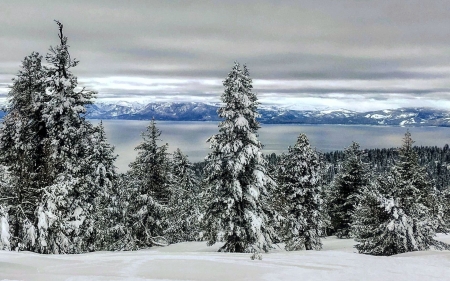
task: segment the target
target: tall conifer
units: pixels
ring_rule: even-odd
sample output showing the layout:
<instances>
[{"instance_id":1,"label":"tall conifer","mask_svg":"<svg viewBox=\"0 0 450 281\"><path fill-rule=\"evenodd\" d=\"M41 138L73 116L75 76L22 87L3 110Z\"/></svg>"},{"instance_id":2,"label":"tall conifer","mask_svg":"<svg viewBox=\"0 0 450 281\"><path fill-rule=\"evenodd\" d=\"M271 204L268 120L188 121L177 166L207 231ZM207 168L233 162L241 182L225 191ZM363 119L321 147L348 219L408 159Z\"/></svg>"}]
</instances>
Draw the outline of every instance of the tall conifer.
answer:
<instances>
[{"instance_id":1,"label":"tall conifer","mask_svg":"<svg viewBox=\"0 0 450 281\"><path fill-rule=\"evenodd\" d=\"M279 164L278 179L278 195L280 206L280 213L284 219L282 225L282 236L288 250L318 250L322 248L321 238L328 223L327 216L323 207L321 184L320 160L318 155L311 147L305 134L300 134L294 147L289 147L288 155L283 155Z\"/></svg>"},{"instance_id":2,"label":"tall conifer","mask_svg":"<svg viewBox=\"0 0 450 281\"><path fill-rule=\"evenodd\" d=\"M331 225L337 237L342 238L348 238L350 235L350 226L352 222L352 215L358 199L358 194L361 189L369 183L370 177L369 169L367 164L363 162L364 153L360 148L359 144L353 141L352 145L345 150L345 158L341 169L335 178L328 192L329 203L328 203L331 220Z\"/></svg>"},{"instance_id":3,"label":"tall conifer","mask_svg":"<svg viewBox=\"0 0 450 281\"><path fill-rule=\"evenodd\" d=\"M50 66L46 68L48 85L47 90L50 96L49 100L45 105L43 109L43 116L49 131L49 146L51 150L51 176L55 178L58 174L68 172L74 176L80 171L81 164L78 160L87 158L87 136L94 132L91 124L85 120L86 106L92 103L94 92L83 90L77 91L77 77L72 74L71 69L78 65L78 61L70 56L67 42L67 38L63 33L63 25L57 21L59 29L59 34L60 44L55 47L50 47L50 52L46 55L46 59Z\"/></svg>"},{"instance_id":4,"label":"tall conifer","mask_svg":"<svg viewBox=\"0 0 450 281\"><path fill-rule=\"evenodd\" d=\"M201 216L201 192L199 184L200 184L196 177L191 164L186 155L182 153L180 149L178 149L173 153L172 162L172 169L171 188L172 194L169 201L168 228L164 231L170 243L173 243L187 241L194 241L199 239L200 227L199 220Z\"/></svg>"},{"instance_id":5,"label":"tall conifer","mask_svg":"<svg viewBox=\"0 0 450 281\"><path fill-rule=\"evenodd\" d=\"M158 238L162 236L164 230L167 226L166 215L168 211L168 206L171 195L170 182L171 176L169 155L167 151L168 145L166 144L159 146L161 131L156 126L156 122L152 120L146 131L142 133L143 142L136 147L138 154L135 161L130 164L130 169L129 173L130 177L129 190L132 195L130 205L129 220L131 220L131 226L134 239L135 248L147 247L158 244Z\"/></svg>"},{"instance_id":6,"label":"tall conifer","mask_svg":"<svg viewBox=\"0 0 450 281\"><path fill-rule=\"evenodd\" d=\"M0 198L7 198L1 202L9 207L9 223L11 227L11 247L15 249L34 250L34 227L36 219L35 211L42 192L42 188L48 184L46 163L48 159L45 152L44 142L47 135L47 129L42 117L43 102L47 101L46 92L46 75L42 63L42 56L35 52L23 60L21 69L13 80L13 84L8 95L8 102L7 113L3 120L3 125L0 130L0 163L8 168L8 187L1 190Z\"/></svg>"},{"instance_id":7,"label":"tall conifer","mask_svg":"<svg viewBox=\"0 0 450 281\"><path fill-rule=\"evenodd\" d=\"M436 190L427 177L426 170L419 165L417 154L413 149L413 142L409 130L405 135L402 146L399 151L399 160L388 174L379 177L377 181L362 190L359 203L353 216L352 231L358 244L355 246L360 253L376 255L390 255L413 251L427 250L432 246L438 249L450 249L449 245L434 239L438 230L448 232L448 228L442 223L442 216L436 196Z\"/></svg>"},{"instance_id":8,"label":"tall conifer","mask_svg":"<svg viewBox=\"0 0 450 281\"><path fill-rule=\"evenodd\" d=\"M236 62L224 83L225 90L221 98L224 105L218 109L219 116L224 119L219 125L219 133L208 139L211 150L206 159L205 175L208 186L206 193L205 235L209 246L222 239L225 243L219 251L234 252L249 252L268 251L272 246L272 240L274 232L270 219L272 211L267 198L270 189L274 184L273 180L266 174L266 162L261 152L262 146L257 137L257 131L259 127L257 108L258 104L256 95L252 92L252 82L246 67L242 67Z\"/></svg>"}]
</instances>

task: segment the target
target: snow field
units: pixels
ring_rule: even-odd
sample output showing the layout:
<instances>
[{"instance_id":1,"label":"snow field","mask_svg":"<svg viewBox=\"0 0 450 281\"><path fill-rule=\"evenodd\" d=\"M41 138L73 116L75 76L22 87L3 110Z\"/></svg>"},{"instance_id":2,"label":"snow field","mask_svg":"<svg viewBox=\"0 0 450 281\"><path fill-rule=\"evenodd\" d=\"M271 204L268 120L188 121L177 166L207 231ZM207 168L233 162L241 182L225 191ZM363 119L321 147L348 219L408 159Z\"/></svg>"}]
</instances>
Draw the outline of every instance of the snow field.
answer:
<instances>
[{"instance_id":1,"label":"snow field","mask_svg":"<svg viewBox=\"0 0 450 281\"><path fill-rule=\"evenodd\" d=\"M323 251L301 251L287 252L281 249L276 249L267 254L263 254L263 260L250 260L251 254L220 253L216 252L222 244L207 247L205 242L188 242L131 252L102 252L74 255L43 255L27 252L16 252L0 251L0 280L95 280L205 280L230 280L234 281L247 280L310 280L314 281L361 280L405 281L420 280L450 280L450 251L434 251L414 252L388 257L381 257L357 254L353 246L355 242L350 239L338 239L329 236L324 242ZM450 243L450 237L439 235L439 240Z\"/></svg>"}]
</instances>

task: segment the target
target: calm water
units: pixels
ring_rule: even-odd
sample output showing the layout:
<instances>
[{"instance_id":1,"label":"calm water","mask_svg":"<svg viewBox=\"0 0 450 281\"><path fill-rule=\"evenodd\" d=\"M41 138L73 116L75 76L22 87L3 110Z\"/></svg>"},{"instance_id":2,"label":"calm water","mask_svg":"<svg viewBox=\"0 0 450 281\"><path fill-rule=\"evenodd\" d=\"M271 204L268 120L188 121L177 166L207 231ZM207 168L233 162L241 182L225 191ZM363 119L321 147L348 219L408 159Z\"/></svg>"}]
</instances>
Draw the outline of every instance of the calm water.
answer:
<instances>
[{"instance_id":1,"label":"calm water","mask_svg":"<svg viewBox=\"0 0 450 281\"><path fill-rule=\"evenodd\" d=\"M358 126L348 125L343 126L335 125L299 125L291 124L285 125L263 124L259 132L259 139L264 145L264 152L267 153L287 151L288 146L293 145L300 133L305 133L309 138L311 145L324 152L342 149L350 145L352 141L359 142L362 148L372 148L395 147L400 146L406 129L405 127ZM169 152L173 152L177 147L187 154L192 162L201 161L209 151L209 147L206 141L210 136L218 132L218 122L182 122L158 121L157 126L162 132L161 137L162 143L169 143ZM103 122L110 143L116 147L115 151L119 156L116 163L119 171L127 171L129 163L133 161L137 153L133 150L142 140L140 133L145 130L150 121L107 120ZM450 141L450 128L432 127L422 127L418 128L409 128L416 145L421 146L443 146ZM99 123L95 119L92 123Z\"/></svg>"}]
</instances>

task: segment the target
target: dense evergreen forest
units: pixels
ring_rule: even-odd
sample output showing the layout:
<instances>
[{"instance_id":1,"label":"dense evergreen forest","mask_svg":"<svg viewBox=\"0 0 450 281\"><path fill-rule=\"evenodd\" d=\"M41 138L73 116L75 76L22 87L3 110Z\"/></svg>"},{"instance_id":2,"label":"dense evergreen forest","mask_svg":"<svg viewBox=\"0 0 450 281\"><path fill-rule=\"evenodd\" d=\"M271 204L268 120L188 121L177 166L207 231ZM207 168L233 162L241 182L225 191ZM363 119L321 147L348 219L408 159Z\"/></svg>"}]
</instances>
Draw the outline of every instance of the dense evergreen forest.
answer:
<instances>
[{"instance_id":1,"label":"dense evergreen forest","mask_svg":"<svg viewBox=\"0 0 450 281\"><path fill-rule=\"evenodd\" d=\"M95 127L85 118L86 106L92 103L96 93L77 87L77 78L72 72L79 62L69 54L68 38L63 34L63 25L58 22L59 45L51 47L45 58L35 52L25 58L11 87L7 112L0 131L0 249L30 251L40 253L68 254L107 250L134 250L186 241L205 241L210 245L223 241L220 251L253 253L253 259L280 244L287 250L321 250L323 238L328 235L356 239L359 253L378 255L387 255L433 248L449 249L449 245L435 240L436 233L448 233L450 220L450 197L448 167L450 160L449 147L415 147L412 135L406 130L401 148L362 150L358 143L352 143L343 151L321 153L312 148L306 135L300 134L296 142L282 155L264 155L258 137L258 102L247 67L236 62L223 82L222 105L218 111L218 134L209 137L210 151L204 162L192 164L180 149L170 155L154 119L142 134L142 142L136 148L138 155L127 173L116 173L114 148L108 143L102 123Z\"/></svg>"},{"instance_id":2,"label":"dense evergreen forest","mask_svg":"<svg viewBox=\"0 0 450 281\"><path fill-rule=\"evenodd\" d=\"M450 184L450 152L448 144L446 144L441 147L434 146L430 147L424 146L415 146L412 148L415 153L417 153L418 163L425 168L428 176L431 179L438 190L445 190ZM367 163L372 170L378 173L384 173L393 167L399 160L400 148L384 148L382 149L368 149L364 150L363 161ZM327 181L330 182L333 180L335 174L339 173L340 165L345 159L345 155L344 151L333 151L335 152L324 153L323 155L325 162L329 164L329 169Z\"/></svg>"}]
</instances>

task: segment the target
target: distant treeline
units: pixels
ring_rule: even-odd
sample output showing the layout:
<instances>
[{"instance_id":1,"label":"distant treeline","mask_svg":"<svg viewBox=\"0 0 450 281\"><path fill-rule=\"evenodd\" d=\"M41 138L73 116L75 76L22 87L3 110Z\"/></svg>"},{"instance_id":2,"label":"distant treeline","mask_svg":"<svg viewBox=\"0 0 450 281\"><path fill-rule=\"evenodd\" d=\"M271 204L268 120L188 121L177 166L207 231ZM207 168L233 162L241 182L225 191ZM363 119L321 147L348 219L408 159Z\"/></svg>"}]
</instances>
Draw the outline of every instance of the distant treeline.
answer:
<instances>
[{"instance_id":1,"label":"distant treeline","mask_svg":"<svg viewBox=\"0 0 450 281\"><path fill-rule=\"evenodd\" d=\"M433 182L438 190L442 190L450 186L450 152L449 145L445 144L443 147L433 146L414 146L413 150L418 156L419 164L425 168L429 177ZM363 150L363 156L362 161L368 164L370 170L376 173L382 173L386 172L395 165L399 158L399 148L376 148L374 149L367 149ZM334 178L340 171L342 167L342 163L346 160L345 150L335 150L337 151L319 153L324 163L324 175L323 180L324 184L330 184ZM275 171L277 165L282 155L280 154L272 153L265 156L270 171ZM201 161L193 164L197 176L201 176L205 162Z\"/></svg>"},{"instance_id":2,"label":"distant treeline","mask_svg":"<svg viewBox=\"0 0 450 281\"><path fill-rule=\"evenodd\" d=\"M417 152L419 164L425 168L429 176L434 182L438 190L442 190L450 185L450 154L449 145L446 143L443 147L433 146L414 146L412 151ZM363 161L369 164L370 169L377 173L382 173L388 171L398 161L399 153L399 148L377 148L375 149L365 149ZM342 163L345 159L345 154L343 150L323 153L323 157L328 164L329 162L327 182L331 182L336 174L338 173Z\"/></svg>"}]
</instances>

